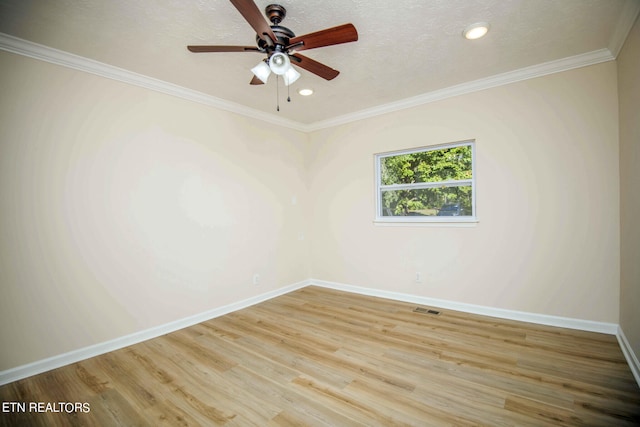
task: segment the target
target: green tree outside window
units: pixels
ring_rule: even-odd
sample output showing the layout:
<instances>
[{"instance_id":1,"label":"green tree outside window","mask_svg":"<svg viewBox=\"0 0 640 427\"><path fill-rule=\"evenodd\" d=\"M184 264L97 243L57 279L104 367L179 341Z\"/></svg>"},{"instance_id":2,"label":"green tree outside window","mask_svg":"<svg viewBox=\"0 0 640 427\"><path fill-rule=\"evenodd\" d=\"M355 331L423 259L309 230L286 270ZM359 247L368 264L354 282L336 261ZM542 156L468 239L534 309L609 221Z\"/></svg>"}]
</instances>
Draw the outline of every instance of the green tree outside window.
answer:
<instances>
[{"instance_id":1,"label":"green tree outside window","mask_svg":"<svg viewBox=\"0 0 640 427\"><path fill-rule=\"evenodd\" d=\"M379 155L379 180L381 216L473 216L472 182L473 176L473 146L469 143L449 147L412 152L395 155Z\"/></svg>"}]
</instances>

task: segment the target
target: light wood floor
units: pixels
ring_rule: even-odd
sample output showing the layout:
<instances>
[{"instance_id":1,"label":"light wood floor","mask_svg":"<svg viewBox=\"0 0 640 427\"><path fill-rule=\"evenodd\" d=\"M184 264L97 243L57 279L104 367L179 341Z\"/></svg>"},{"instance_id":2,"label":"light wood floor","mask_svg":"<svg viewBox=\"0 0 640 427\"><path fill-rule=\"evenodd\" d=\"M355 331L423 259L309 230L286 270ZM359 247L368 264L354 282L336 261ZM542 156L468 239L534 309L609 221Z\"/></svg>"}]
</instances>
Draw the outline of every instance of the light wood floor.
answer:
<instances>
[{"instance_id":1,"label":"light wood floor","mask_svg":"<svg viewBox=\"0 0 640 427\"><path fill-rule=\"evenodd\" d=\"M640 425L640 392L614 336L521 323L444 310L439 316L414 312L415 305L313 287L308 287L240 311L220 317L177 332L0 387L0 400L7 402L89 402L90 413L0 413L0 424L13 426L58 425L133 425L318 426L428 426L451 425L525 426Z\"/></svg>"}]
</instances>

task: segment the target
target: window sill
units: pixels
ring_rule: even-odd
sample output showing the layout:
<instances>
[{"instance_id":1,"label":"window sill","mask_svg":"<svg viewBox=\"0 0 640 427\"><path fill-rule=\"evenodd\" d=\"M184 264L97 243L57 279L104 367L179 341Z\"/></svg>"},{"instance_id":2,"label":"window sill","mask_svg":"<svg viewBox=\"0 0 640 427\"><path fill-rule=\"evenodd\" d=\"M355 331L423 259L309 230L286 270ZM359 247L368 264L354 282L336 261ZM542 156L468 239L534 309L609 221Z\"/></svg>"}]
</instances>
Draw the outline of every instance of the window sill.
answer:
<instances>
[{"instance_id":1,"label":"window sill","mask_svg":"<svg viewBox=\"0 0 640 427\"><path fill-rule=\"evenodd\" d=\"M475 227L479 221L477 218L469 218L467 219L461 219L455 220L451 219L431 220L419 220L397 219L375 219L373 222L375 226L392 226L407 227L405 226L414 227L464 227L462 228Z\"/></svg>"}]
</instances>

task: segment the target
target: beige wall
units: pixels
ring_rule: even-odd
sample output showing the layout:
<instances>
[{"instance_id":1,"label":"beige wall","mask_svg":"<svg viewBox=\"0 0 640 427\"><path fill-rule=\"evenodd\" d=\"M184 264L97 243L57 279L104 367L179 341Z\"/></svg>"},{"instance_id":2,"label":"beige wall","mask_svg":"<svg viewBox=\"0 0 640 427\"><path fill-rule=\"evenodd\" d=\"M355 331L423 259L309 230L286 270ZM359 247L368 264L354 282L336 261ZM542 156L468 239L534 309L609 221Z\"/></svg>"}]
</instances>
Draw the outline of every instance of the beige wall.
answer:
<instances>
[{"instance_id":1,"label":"beige wall","mask_svg":"<svg viewBox=\"0 0 640 427\"><path fill-rule=\"evenodd\" d=\"M609 62L461 96L317 132L311 135L310 189L312 197L312 278L492 307L605 322L619 322L619 171L616 63ZM476 139L477 212L480 222L472 228L435 227L395 227L374 225L374 153L456 141ZM421 272L425 282L414 284L416 271Z\"/></svg>"},{"instance_id":2,"label":"beige wall","mask_svg":"<svg viewBox=\"0 0 640 427\"><path fill-rule=\"evenodd\" d=\"M0 371L163 324L273 290L309 278L307 240L298 240L298 232L305 232L304 212L308 199L304 161L307 135L155 92L0 51L0 287ZM252 274L260 273L260 285L252 285Z\"/></svg>"},{"instance_id":3,"label":"beige wall","mask_svg":"<svg viewBox=\"0 0 640 427\"><path fill-rule=\"evenodd\" d=\"M611 62L491 89L325 130L308 135L103 78L0 51L0 233L0 349L0 371L160 325L260 294L310 277L356 285L494 307L614 323L619 322L620 204L616 64ZM478 225L470 228L374 226L373 153L474 138L477 142ZM412 282L418 270L425 277L422 285ZM260 273L260 286L251 285L252 274Z\"/></svg>"},{"instance_id":4,"label":"beige wall","mask_svg":"<svg viewBox=\"0 0 640 427\"><path fill-rule=\"evenodd\" d=\"M620 170L621 192L621 264L620 325L635 354L640 356L640 226L638 222L640 218L640 28L640 21L636 21L635 25L629 35L623 48L618 57L618 75L620 122Z\"/></svg>"}]
</instances>

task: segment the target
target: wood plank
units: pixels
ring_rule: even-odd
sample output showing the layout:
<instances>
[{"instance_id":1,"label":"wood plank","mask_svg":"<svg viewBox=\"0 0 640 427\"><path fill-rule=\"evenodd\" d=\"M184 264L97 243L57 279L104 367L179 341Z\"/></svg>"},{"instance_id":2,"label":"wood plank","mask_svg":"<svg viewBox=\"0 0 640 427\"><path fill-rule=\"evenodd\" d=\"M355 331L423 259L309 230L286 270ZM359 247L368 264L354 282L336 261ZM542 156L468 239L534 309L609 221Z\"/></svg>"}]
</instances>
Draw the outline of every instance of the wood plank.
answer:
<instances>
[{"instance_id":1,"label":"wood plank","mask_svg":"<svg viewBox=\"0 0 640 427\"><path fill-rule=\"evenodd\" d=\"M415 312L413 304L310 286L256 305L148 341L0 387L0 399L4 402L88 402L91 413L0 413L0 426L27 425L143 425L302 426L364 426L485 425L497 426L606 425L640 425L640 392L614 336L531 324L445 310L438 317Z\"/></svg>"}]
</instances>

